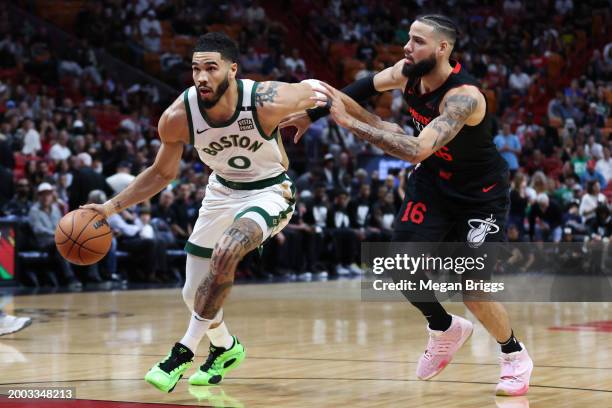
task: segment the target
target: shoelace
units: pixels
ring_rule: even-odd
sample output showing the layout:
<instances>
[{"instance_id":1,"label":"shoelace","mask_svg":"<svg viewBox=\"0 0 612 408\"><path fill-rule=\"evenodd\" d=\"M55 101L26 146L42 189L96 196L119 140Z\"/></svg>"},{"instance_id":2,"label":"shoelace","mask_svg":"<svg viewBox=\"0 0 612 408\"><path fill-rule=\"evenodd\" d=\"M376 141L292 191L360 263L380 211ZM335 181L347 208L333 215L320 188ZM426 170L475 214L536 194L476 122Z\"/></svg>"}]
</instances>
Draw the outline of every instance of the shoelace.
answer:
<instances>
[{"instance_id":1,"label":"shoelace","mask_svg":"<svg viewBox=\"0 0 612 408\"><path fill-rule=\"evenodd\" d=\"M201 371L206 371L210 369L216 362L217 357L218 357L226 351L225 349L218 348L212 345L209 348L209 353L208 357L206 361L201 367Z\"/></svg>"},{"instance_id":2,"label":"shoelace","mask_svg":"<svg viewBox=\"0 0 612 408\"><path fill-rule=\"evenodd\" d=\"M454 343L453 341L438 339L433 338L433 352L436 354L441 354L443 355L448 354L451 347ZM433 357L433 355L428 348L423 355L427 360L431 360Z\"/></svg>"},{"instance_id":3,"label":"shoelace","mask_svg":"<svg viewBox=\"0 0 612 408\"><path fill-rule=\"evenodd\" d=\"M505 357L501 356L500 359L502 366L502 371L504 371L503 366L510 366L511 372L516 372L519 368L519 363L520 363L518 359L514 357ZM501 378L502 380L513 383L518 383L522 381L519 377L512 375L502 375Z\"/></svg>"},{"instance_id":4,"label":"shoelace","mask_svg":"<svg viewBox=\"0 0 612 408\"><path fill-rule=\"evenodd\" d=\"M159 364L159 368L168 373L170 373L177 368L182 364L190 360L184 360L176 347L171 350L171 351L167 358Z\"/></svg>"}]
</instances>

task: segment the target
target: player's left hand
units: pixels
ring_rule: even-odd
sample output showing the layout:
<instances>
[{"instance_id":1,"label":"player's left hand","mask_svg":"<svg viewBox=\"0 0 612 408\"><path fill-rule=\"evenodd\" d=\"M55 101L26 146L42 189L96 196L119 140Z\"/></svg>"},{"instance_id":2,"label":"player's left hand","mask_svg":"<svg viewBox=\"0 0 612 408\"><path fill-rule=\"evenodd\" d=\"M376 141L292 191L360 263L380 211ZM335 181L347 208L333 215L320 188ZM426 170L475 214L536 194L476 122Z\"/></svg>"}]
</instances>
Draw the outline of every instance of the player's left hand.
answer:
<instances>
[{"instance_id":1,"label":"player's left hand","mask_svg":"<svg viewBox=\"0 0 612 408\"><path fill-rule=\"evenodd\" d=\"M353 117L347 113L346 109L341 97L340 91L324 82L321 82L322 88L317 89L317 92L323 95L318 95L311 98L315 101L317 106L322 107L330 107L330 114L336 123L341 126L346 128L349 127L353 119Z\"/></svg>"}]
</instances>

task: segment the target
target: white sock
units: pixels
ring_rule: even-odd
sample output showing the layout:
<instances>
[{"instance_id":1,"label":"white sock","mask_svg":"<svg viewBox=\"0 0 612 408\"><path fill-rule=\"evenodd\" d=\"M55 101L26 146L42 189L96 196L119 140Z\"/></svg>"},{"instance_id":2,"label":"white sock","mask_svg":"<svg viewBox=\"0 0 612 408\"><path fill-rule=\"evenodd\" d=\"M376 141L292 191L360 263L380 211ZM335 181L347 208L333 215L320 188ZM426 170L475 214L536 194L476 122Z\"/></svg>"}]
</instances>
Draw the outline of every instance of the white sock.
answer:
<instances>
[{"instance_id":1,"label":"white sock","mask_svg":"<svg viewBox=\"0 0 612 408\"><path fill-rule=\"evenodd\" d=\"M195 355L198 346L210 326L213 322L211 320L203 319L198 316L194 313L191 317L189 323L188 329L183 337L179 342L188 347Z\"/></svg>"},{"instance_id":2,"label":"white sock","mask_svg":"<svg viewBox=\"0 0 612 408\"><path fill-rule=\"evenodd\" d=\"M234 340L230 334L224 322L222 322L219 326L213 329L207 330L206 334L214 346L223 348L228 349L232 347Z\"/></svg>"}]
</instances>

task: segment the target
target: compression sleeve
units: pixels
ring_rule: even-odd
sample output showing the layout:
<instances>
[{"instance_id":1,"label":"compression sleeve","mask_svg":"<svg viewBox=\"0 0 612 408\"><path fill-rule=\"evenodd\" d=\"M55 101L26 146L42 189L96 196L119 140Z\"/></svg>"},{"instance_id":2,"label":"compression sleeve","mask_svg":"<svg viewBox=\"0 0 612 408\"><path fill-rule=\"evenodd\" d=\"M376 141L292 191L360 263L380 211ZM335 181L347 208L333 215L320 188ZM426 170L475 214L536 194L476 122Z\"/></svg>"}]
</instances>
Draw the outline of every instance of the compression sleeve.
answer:
<instances>
[{"instance_id":1,"label":"compression sleeve","mask_svg":"<svg viewBox=\"0 0 612 408\"><path fill-rule=\"evenodd\" d=\"M348 85L341 90L343 92L358 102L360 102L379 93L375 88L374 83L374 75L370 75L354 82ZM311 121L314 122L319 119L328 115L329 115L329 108L317 107L318 108L307 109L306 111Z\"/></svg>"}]
</instances>

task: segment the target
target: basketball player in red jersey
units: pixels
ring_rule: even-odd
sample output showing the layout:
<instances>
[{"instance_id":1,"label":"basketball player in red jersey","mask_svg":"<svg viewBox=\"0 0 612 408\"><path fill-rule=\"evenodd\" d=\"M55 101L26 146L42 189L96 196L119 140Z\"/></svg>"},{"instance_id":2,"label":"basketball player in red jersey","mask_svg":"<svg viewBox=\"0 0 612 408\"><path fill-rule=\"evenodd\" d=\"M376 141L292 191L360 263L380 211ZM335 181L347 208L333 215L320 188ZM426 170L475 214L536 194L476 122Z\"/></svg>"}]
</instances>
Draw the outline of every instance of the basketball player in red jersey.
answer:
<instances>
[{"instance_id":1,"label":"basketball player in red jersey","mask_svg":"<svg viewBox=\"0 0 612 408\"><path fill-rule=\"evenodd\" d=\"M405 59L371 77L357 81L344 89L348 96L327 85L325 93L332 103L330 111L335 121L362 139L373 144L394 156L419 165L409 178L403 205L396 219L393 240L401 242L434 242L460 240L475 248L485 242L502 241L509 200L508 167L494 145L490 118L486 108L486 100L475 79L450 57L458 32L457 27L449 18L439 15L427 15L417 18L410 28L409 40L405 47ZM524 395L528 389L533 363L525 348L514 336L506 310L500 303L465 300L465 304L501 345L501 375L496 390L497 395ZM473 324L464 318L448 314L430 291L425 302L408 299L428 320L429 342L417 365L417 378L428 380L441 372L473 332ZM384 121L360 107L350 96L361 100L376 93L395 89L402 90L419 137L407 136L399 126ZM287 119L281 126L294 126L298 128L297 140L307 126L307 117L303 115ZM308 112L312 120L323 115L318 112ZM319 111L327 101L322 99Z\"/></svg>"}]
</instances>

